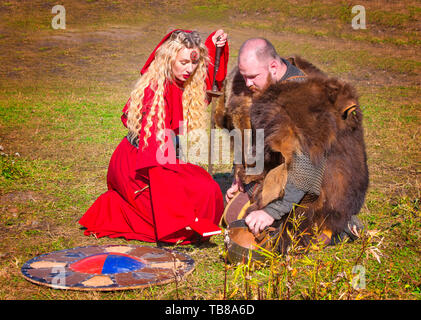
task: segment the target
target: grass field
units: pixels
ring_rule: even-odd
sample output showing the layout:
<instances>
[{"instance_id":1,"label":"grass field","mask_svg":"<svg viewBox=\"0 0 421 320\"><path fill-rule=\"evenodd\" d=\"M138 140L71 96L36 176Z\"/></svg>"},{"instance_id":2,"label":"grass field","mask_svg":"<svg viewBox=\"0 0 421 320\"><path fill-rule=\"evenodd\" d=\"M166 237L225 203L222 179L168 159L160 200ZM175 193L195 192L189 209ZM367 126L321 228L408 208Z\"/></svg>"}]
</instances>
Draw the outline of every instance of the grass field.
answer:
<instances>
[{"instance_id":1,"label":"grass field","mask_svg":"<svg viewBox=\"0 0 421 320\"><path fill-rule=\"evenodd\" d=\"M1 1L0 7L0 299L259 299L421 299L421 291L420 140L421 8L418 1L359 1L366 7L367 29L354 30L351 26L353 1L317 1L221 0L129 1L125 0L37 1ZM371 184L360 217L369 231L367 236L357 241L289 258L273 257L272 264L264 267L226 266L223 257L223 236L215 236L207 245L176 247L196 259L196 269L186 280L177 284L118 292L83 292L56 290L31 284L21 276L20 269L27 260L44 253L83 245L128 243L122 239L85 237L77 222L97 197L106 190L106 174L110 156L126 132L120 121L121 111L139 74L139 70L154 47L169 29L178 27L198 30L204 36L221 27L230 35L230 68L235 65L238 49L242 42L251 36L263 36L272 41L281 56L299 54L330 74L350 82L358 89L365 118L364 122ZM66 30L53 30L51 7L61 3L66 9ZM357 272L355 266L363 266L365 287L355 289L350 285ZM227 174L231 169L220 165L216 173ZM148 244L130 240L131 244Z\"/></svg>"}]
</instances>

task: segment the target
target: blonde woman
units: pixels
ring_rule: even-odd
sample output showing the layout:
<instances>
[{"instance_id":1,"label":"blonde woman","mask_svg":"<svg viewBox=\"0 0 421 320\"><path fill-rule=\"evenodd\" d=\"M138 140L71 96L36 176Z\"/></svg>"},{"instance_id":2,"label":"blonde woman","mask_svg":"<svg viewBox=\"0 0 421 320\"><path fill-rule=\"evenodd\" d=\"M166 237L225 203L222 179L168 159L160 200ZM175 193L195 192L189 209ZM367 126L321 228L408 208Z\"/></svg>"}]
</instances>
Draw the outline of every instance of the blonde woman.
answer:
<instances>
[{"instance_id":1,"label":"blonde woman","mask_svg":"<svg viewBox=\"0 0 421 320\"><path fill-rule=\"evenodd\" d=\"M215 78L219 87L227 74L228 53L227 34L222 30L214 31L203 44L197 32L177 29L166 35L151 54L141 71L141 75L127 103L123 109L122 121L128 130L128 135L121 142L111 157L107 177L108 191L99 197L78 222L86 228L85 235L93 234L97 237L109 236L150 242L183 243L190 243L199 239L209 239L201 237L189 227L199 220L212 228L218 224L223 211L223 197L219 186L205 170L198 166L180 161L161 161L175 153L175 146L167 133L169 129L175 135L185 134L194 129L206 129L205 116L209 99L206 95L206 90L211 88L211 82L214 77L214 66L216 46L224 47L221 54L220 65Z\"/></svg>"}]
</instances>

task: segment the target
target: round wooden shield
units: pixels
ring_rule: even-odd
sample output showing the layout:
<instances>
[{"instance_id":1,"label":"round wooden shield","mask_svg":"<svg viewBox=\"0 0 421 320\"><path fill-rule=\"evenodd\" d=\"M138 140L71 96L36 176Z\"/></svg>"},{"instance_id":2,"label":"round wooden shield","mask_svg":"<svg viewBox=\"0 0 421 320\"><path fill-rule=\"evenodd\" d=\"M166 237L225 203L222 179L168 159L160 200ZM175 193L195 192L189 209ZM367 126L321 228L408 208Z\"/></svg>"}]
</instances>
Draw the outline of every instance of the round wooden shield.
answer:
<instances>
[{"instance_id":1,"label":"round wooden shield","mask_svg":"<svg viewBox=\"0 0 421 320\"><path fill-rule=\"evenodd\" d=\"M123 245L104 245L100 246L92 246L78 247L54 252L38 256L28 261L22 266L21 271L24 277L31 282L57 289L88 290L108 291L133 289L179 281L192 272L194 268L194 260L186 254L174 250L145 246Z\"/></svg>"},{"instance_id":2,"label":"round wooden shield","mask_svg":"<svg viewBox=\"0 0 421 320\"><path fill-rule=\"evenodd\" d=\"M237 220L243 219L245 217L246 211L250 205L250 198L246 192L237 192L231 200L226 206L224 210L223 214L221 218L220 225L224 227L229 226L233 222Z\"/></svg>"}]
</instances>

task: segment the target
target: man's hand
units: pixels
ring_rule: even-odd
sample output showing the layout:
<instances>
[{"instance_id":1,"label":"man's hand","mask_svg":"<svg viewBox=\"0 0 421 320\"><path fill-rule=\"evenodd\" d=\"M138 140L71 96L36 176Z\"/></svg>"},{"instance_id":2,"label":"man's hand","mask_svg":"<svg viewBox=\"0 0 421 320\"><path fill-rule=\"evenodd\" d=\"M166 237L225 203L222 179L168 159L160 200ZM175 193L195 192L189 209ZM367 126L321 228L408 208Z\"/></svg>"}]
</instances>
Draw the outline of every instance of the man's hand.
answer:
<instances>
[{"instance_id":1,"label":"man's hand","mask_svg":"<svg viewBox=\"0 0 421 320\"><path fill-rule=\"evenodd\" d=\"M237 191L244 192L244 189L241 181L237 179L235 179L232 184L230 188L227 191L225 197L226 202L228 203L234 196Z\"/></svg>"},{"instance_id":2,"label":"man's hand","mask_svg":"<svg viewBox=\"0 0 421 320\"><path fill-rule=\"evenodd\" d=\"M227 34L223 31L225 30L220 29L216 31L212 38L213 43L218 47L223 47L225 44L227 40ZM219 40L218 38L219 36Z\"/></svg>"},{"instance_id":3,"label":"man's hand","mask_svg":"<svg viewBox=\"0 0 421 320\"><path fill-rule=\"evenodd\" d=\"M271 225L275 221L274 218L264 211L262 210L256 210L258 211L254 211L247 215L245 219L245 221L248 226L252 232L252 233L256 235L260 232L264 230L266 227Z\"/></svg>"}]
</instances>

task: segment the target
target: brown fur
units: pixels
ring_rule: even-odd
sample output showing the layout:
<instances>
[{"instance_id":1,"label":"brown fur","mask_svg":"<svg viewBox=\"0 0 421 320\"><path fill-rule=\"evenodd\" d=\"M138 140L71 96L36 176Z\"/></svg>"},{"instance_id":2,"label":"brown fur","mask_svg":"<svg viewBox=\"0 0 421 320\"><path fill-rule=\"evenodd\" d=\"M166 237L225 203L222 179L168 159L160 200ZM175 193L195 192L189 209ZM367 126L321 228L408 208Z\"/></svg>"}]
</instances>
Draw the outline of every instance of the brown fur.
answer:
<instances>
[{"instance_id":1,"label":"brown fur","mask_svg":"<svg viewBox=\"0 0 421 320\"><path fill-rule=\"evenodd\" d=\"M240 130L251 129L250 114L250 109L252 102L257 96L246 87L243 77L239 72L237 65L229 74L226 79L224 85L224 94L219 99L215 109L215 124L220 128L224 128L231 130L235 128ZM312 64L299 56L291 56L288 60L305 74L312 77L319 76L326 76L323 72ZM253 176L245 175L245 164L241 165L234 165L234 173L235 177L239 178L245 183L249 183L253 181L262 182L268 171L266 169L260 176ZM284 140L284 151L283 155L290 156L297 147L294 139L289 139L289 144ZM275 159L275 163L279 163L280 159ZM244 133L242 143L244 144ZM265 146L266 150L270 146Z\"/></svg>"},{"instance_id":2,"label":"brown fur","mask_svg":"<svg viewBox=\"0 0 421 320\"><path fill-rule=\"evenodd\" d=\"M286 59L292 64L297 67L308 76L311 77L326 77L326 74L311 63L308 61L304 59L299 56L293 56Z\"/></svg>"},{"instance_id":3,"label":"brown fur","mask_svg":"<svg viewBox=\"0 0 421 320\"><path fill-rule=\"evenodd\" d=\"M250 129L251 127L249 115L248 116L253 97L253 93L246 87L243 77L239 72L238 66L236 66L228 75L224 83L224 92L223 96L219 98L215 110L215 124L220 128L224 128L231 130L235 128L242 129ZM325 75L322 71L306 60L298 56L293 56L287 59L288 61L297 67L308 76L315 77L315 76L324 77Z\"/></svg>"},{"instance_id":4,"label":"brown fur","mask_svg":"<svg viewBox=\"0 0 421 320\"><path fill-rule=\"evenodd\" d=\"M247 128L251 128L250 120L248 115L252 100L252 93L246 86L243 78L239 72L238 67L235 67L228 75L224 85L224 92L223 96L219 98L218 103L215 109L215 124L220 128L225 128L229 130L236 128L246 129Z\"/></svg>"},{"instance_id":5,"label":"brown fur","mask_svg":"<svg viewBox=\"0 0 421 320\"><path fill-rule=\"evenodd\" d=\"M362 207L368 186L368 173L362 123L362 114L355 91L350 85L335 79L321 78L310 78L304 82L292 82L272 85L264 94L254 101L250 111L252 128L265 128L265 144L270 147L269 155L264 156L269 159L276 158L276 153L281 153L288 167L293 152L304 152L310 155L312 161L315 165L322 159L323 155L327 154L327 162L320 195L317 199L303 199L300 205L305 207L297 207L295 213L304 213L305 219L301 226L301 231L306 230L310 235L315 224L321 229L328 229L335 234L343 231L351 216L357 214ZM261 208L258 198L262 195L256 194L255 208ZM269 161L265 171L270 171L275 164ZM349 114L348 106L352 106L353 112Z\"/></svg>"},{"instance_id":6,"label":"brown fur","mask_svg":"<svg viewBox=\"0 0 421 320\"><path fill-rule=\"evenodd\" d=\"M268 172L266 176L264 177L261 190L261 197L259 198L259 202L258 207L262 208L266 206L271 202L276 199L283 196L283 192L288 179L286 164L282 163Z\"/></svg>"},{"instance_id":7,"label":"brown fur","mask_svg":"<svg viewBox=\"0 0 421 320\"><path fill-rule=\"evenodd\" d=\"M282 197L283 185L280 189L278 183L284 184L282 166L287 170L294 152L304 152L308 154L315 165L326 155L327 159L325 172L319 197L305 197L294 212L304 214L305 219L301 226L300 231L306 230L310 235L315 225L322 229L328 229L334 234L343 231L351 216L359 212L363 204L368 185L368 173L362 123L362 112L358 104L358 98L352 86L336 79L329 78L314 66L300 58L295 58L294 63L302 67L309 78L303 82L287 82L274 84L258 97L253 99L238 74L238 70L234 69L228 81L232 81L232 87L228 86L226 92L222 119L227 119L216 123L228 129L236 128L243 129L249 128L265 130L265 165L263 175L252 177L244 175L244 167L238 166L235 173L246 183L252 181L258 182L258 186L254 193L253 203L248 212L263 208L267 203L269 198L278 194ZM285 232L283 244L289 243ZM309 237L303 237L304 243L308 242Z\"/></svg>"}]
</instances>

